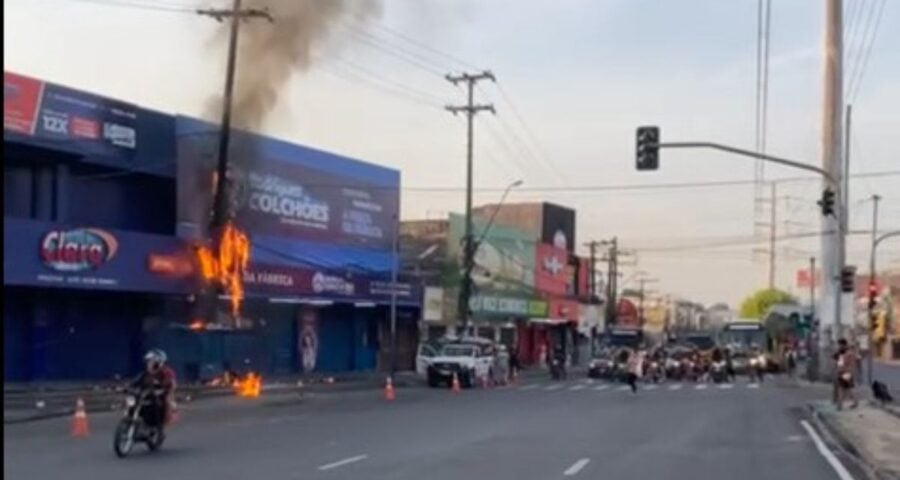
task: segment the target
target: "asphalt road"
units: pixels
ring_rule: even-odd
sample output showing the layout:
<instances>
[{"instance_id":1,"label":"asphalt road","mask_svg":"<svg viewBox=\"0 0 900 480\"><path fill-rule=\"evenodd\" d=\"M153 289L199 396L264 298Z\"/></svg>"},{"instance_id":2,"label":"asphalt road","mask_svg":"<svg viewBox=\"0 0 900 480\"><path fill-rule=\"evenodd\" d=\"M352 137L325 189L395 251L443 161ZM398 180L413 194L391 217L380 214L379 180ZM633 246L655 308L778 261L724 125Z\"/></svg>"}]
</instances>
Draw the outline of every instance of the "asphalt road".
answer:
<instances>
[{"instance_id":1,"label":"asphalt road","mask_svg":"<svg viewBox=\"0 0 900 480\"><path fill-rule=\"evenodd\" d=\"M892 364L880 362L876 362L873 369L874 375L874 379L879 380L887 384L892 392L900 393L900 364L894 363Z\"/></svg>"},{"instance_id":2,"label":"asphalt road","mask_svg":"<svg viewBox=\"0 0 900 480\"><path fill-rule=\"evenodd\" d=\"M245 400L232 397L184 407L182 420L172 428L163 450L151 455L138 445L135 455L120 461L111 450L114 414L91 416L92 435L85 440L68 437L68 420L50 420L4 428L4 473L6 478L88 480L123 479L393 479L483 479L512 480L577 478L606 480L644 478L678 479L725 478L732 480L825 480L838 479L800 424L796 409L809 399L823 394L814 387L780 386L770 382L753 389L742 383L729 388L662 385L634 396L620 387L579 378L556 384L542 379L511 388L452 393L445 389L410 388L397 390L397 400L388 404L376 391L324 393L313 396Z\"/></svg>"}]
</instances>

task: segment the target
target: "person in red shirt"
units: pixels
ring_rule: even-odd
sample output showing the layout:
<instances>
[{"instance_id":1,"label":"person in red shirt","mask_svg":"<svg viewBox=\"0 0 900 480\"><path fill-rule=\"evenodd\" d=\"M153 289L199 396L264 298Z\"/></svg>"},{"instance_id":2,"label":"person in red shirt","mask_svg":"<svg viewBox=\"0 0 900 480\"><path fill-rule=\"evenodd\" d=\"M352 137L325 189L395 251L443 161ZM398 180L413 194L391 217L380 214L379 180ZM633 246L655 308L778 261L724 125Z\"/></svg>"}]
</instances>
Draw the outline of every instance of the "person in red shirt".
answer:
<instances>
[{"instance_id":1,"label":"person in red shirt","mask_svg":"<svg viewBox=\"0 0 900 480\"><path fill-rule=\"evenodd\" d=\"M160 416L167 424L171 420L171 416L175 410L176 406L175 401L175 391L176 385L175 372L165 364L167 357L164 351L158 349L154 349L147 352L144 357L145 365L145 370L131 383L131 387L143 390L162 390L160 404L161 409Z\"/></svg>"}]
</instances>

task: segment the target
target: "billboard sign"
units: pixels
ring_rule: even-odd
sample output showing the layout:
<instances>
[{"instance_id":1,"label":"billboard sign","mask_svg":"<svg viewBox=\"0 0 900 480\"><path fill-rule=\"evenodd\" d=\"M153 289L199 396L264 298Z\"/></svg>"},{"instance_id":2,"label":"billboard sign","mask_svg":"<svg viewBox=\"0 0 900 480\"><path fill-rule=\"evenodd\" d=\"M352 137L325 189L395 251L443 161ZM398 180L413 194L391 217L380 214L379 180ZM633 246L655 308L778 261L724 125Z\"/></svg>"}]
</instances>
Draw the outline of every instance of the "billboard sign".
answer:
<instances>
[{"instance_id":1,"label":"billboard sign","mask_svg":"<svg viewBox=\"0 0 900 480\"><path fill-rule=\"evenodd\" d=\"M4 130L73 148L81 152L114 157L133 158L138 145L137 124L139 108L131 104L90 94L58 85L4 71Z\"/></svg>"},{"instance_id":2,"label":"billboard sign","mask_svg":"<svg viewBox=\"0 0 900 480\"><path fill-rule=\"evenodd\" d=\"M197 284L193 259L185 243L171 237L88 227L76 227L41 221L5 218L4 223L4 285L13 285L167 293L192 293Z\"/></svg>"},{"instance_id":3,"label":"billboard sign","mask_svg":"<svg viewBox=\"0 0 900 480\"><path fill-rule=\"evenodd\" d=\"M484 316L547 317L548 305L546 301L526 298L488 295L475 295L470 300L470 307L475 315Z\"/></svg>"},{"instance_id":4,"label":"billboard sign","mask_svg":"<svg viewBox=\"0 0 900 480\"><path fill-rule=\"evenodd\" d=\"M399 172L321 151L247 133L235 131L232 135L232 147L229 153L229 206L238 225L248 233L255 248L276 254L267 256L264 263L340 270L345 267L355 267L383 274L390 266L382 257L391 250L399 202ZM177 120L178 136L178 229L181 236L199 238L205 235L212 208L217 152L217 130L204 122L179 116ZM318 248L319 254L309 255L310 250ZM260 258L255 250L250 261Z\"/></svg>"},{"instance_id":5,"label":"billboard sign","mask_svg":"<svg viewBox=\"0 0 900 480\"><path fill-rule=\"evenodd\" d=\"M480 291L502 294L514 293L528 295L534 292L535 280L535 241L525 233L514 228L494 223L487 234L483 235L487 221L474 217L474 238L479 239L484 236L475 254L475 267L472 273L472 279L476 289ZM459 267L454 276L444 279L450 285L458 285L461 273L462 257L462 239L464 235L465 223L463 215L451 214L449 219L448 250L448 257L455 260Z\"/></svg>"},{"instance_id":6,"label":"billboard sign","mask_svg":"<svg viewBox=\"0 0 900 480\"><path fill-rule=\"evenodd\" d=\"M569 255L566 249L547 244L539 244L535 250L536 254L535 265L535 288L540 292L555 295L568 295L573 282L574 269L568 264Z\"/></svg>"},{"instance_id":7,"label":"billboard sign","mask_svg":"<svg viewBox=\"0 0 900 480\"><path fill-rule=\"evenodd\" d=\"M544 202L542 216L542 232L541 239L542 243L553 245L571 252L575 251L575 225L576 219L574 210L553 204Z\"/></svg>"}]
</instances>

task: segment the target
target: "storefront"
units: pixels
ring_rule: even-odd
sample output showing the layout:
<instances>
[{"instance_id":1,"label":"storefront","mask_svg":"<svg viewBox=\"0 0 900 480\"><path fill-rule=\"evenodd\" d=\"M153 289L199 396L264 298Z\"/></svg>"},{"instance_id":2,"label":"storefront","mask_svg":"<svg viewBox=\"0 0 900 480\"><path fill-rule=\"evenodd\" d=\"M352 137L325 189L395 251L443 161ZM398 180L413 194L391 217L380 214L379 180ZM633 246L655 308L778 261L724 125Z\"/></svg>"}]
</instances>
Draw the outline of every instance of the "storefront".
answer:
<instances>
[{"instance_id":1,"label":"storefront","mask_svg":"<svg viewBox=\"0 0 900 480\"><path fill-rule=\"evenodd\" d=\"M397 259L392 252L397 226L400 172L326 152L236 130L233 134L229 177L231 181L229 204L235 225L247 235L251 244L249 266L243 276L247 299L240 312L241 320L231 335L257 330L257 358L241 359L226 352L227 363L253 364L262 373L290 371L311 374L391 368L391 274ZM178 116L178 235L190 242L203 242L214 189L216 129L202 121ZM397 368L413 368L418 335L417 324L422 291L409 281L400 281L397 288ZM277 338L278 344L272 348L269 338ZM277 361L272 359L273 349L279 353ZM215 364L202 369L215 370Z\"/></svg>"},{"instance_id":2,"label":"storefront","mask_svg":"<svg viewBox=\"0 0 900 480\"><path fill-rule=\"evenodd\" d=\"M139 370L142 351L148 347L144 333L153 320L174 314L185 304L193 287L193 266L181 243L176 238L109 229L66 225L50 222L5 218L4 223L4 324L5 378L11 380L111 379L115 376L127 376Z\"/></svg>"}]
</instances>

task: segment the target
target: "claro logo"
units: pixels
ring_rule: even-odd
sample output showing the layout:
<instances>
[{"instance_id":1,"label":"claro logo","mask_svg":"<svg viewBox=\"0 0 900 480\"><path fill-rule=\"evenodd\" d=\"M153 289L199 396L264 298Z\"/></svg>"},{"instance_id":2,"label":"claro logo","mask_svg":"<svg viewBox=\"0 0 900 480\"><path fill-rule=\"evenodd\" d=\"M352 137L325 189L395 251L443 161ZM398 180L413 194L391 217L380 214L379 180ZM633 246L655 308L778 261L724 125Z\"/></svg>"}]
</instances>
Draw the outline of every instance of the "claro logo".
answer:
<instances>
[{"instance_id":1,"label":"claro logo","mask_svg":"<svg viewBox=\"0 0 900 480\"><path fill-rule=\"evenodd\" d=\"M95 270L115 256L118 248L118 242L112 234L104 230L87 228L67 230L53 230L46 233L41 240L40 251L40 257L46 266L56 271L73 272Z\"/></svg>"}]
</instances>

